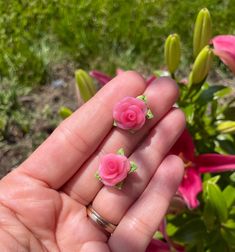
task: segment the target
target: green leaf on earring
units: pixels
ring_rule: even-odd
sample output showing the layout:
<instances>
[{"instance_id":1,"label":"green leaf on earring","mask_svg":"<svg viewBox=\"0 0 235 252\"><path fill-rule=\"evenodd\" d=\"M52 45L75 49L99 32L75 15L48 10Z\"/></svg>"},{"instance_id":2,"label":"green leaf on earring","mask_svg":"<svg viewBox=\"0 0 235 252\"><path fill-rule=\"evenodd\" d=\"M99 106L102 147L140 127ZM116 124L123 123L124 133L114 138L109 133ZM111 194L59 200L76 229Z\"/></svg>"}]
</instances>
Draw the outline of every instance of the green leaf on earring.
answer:
<instances>
[{"instance_id":1,"label":"green leaf on earring","mask_svg":"<svg viewBox=\"0 0 235 252\"><path fill-rule=\"evenodd\" d=\"M123 186L124 182L125 181L122 181L115 185L115 187L119 190L121 190Z\"/></svg>"},{"instance_id":2,"label":"green leaf on earring","mask_svg":"<svg viewBox=\"0 0 235 252\"><path fill-rule=\"evenodd\" d=\"M138 168L135 162L131 161L130 160L131 168L129 172L130 173L135 172L137 169Z\"/></svg>"},{"instance_id":3,"label":"green leaf on earring","mask_svg":"<svg viewBox=\"0 0 235 252\"><path fill-rule=\"evenodd\" d=\"M141 100L145 102L146 104L147 100L147 99L145 95L139 95L141 96L137 96L136 98Z\"/></svg>"},{"instance_id":4,"label":"green leaf on earring","mask_svg":"<svg viewBox=\"0 0 235 252\"><path fill-rule=\"evenodd\" d=\"M98 172L98 171L95 173L95 177L99 180L101 180L101 178Z\"/></svg>"},{"instance_id":5,"label":"green leaf on earring","mask_svg":"<svg viewBox=\"0 0 235 252\"><path fill-rule=\"evenodd\" d=\"M124 150L125 149L121 148L117 151L117 154L124 156L125 156Z\"/></svg>"},{"instance_id":6,"label":"green leaf on earring","mask_svg":"<svg viewBox=\"0 0 235 252\"><path fill-rule=\"evenodd\" d=\"M148 109L147 112L146 116L147 118L148 119L152 119L154 116L150 109Z\"/></svg>"}]
</instances>

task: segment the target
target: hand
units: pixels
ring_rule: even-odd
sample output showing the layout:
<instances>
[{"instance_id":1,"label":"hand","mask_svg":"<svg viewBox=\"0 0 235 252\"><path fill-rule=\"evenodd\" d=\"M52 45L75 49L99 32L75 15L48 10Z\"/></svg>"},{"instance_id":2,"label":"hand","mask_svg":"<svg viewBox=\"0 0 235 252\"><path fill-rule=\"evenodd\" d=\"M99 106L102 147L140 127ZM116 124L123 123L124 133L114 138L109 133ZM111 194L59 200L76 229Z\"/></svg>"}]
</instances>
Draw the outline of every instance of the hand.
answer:
<instances>
[{"instance_id":1,"label":"hand","mask_svg":"<svg viewBox=\"0 0 235 252\"><path fill-rule=\"evenodd\" d=\"M167 78L161 78L147 87L143 79L136 72L125 72L112 80L104 87L88 102L81 107L70 117L63 122L59 126L45 142L23 163L0 181L0 251L53 251L72 252L76 251L87 252L145 251L154 233L157 229L181 180L183 172L183 165L180 159L173 155L165 157L171 147L180 135L185 125L184 113L177 109L171 109L178 96L178 90L175 82ZM124 96L137 96L143 93L147 96L148 104L155 117L147 122L141 130L134 134L112 127L112 107ZM139 166L138 170L128 176L122 190L106 187L94 177L98 167L100 157L106 153L116 152L121 147L125 149L127 156ZM105 232L87 216L86 206L92 202L93 207L99 214L112 223L116 224L117 228L111 236Z\"/></svg>"}]
</instances>

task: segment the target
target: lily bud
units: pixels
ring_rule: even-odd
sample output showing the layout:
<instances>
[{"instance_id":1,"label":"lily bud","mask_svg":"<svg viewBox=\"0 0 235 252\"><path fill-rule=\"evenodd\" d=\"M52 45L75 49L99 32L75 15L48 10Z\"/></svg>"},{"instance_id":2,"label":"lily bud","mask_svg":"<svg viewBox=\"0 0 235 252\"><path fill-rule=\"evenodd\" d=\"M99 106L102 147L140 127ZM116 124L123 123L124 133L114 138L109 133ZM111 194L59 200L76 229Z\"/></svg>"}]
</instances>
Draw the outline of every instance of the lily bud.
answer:
<instances>
[{"instance_id":1,"label":"lily bud","mask_svg":"<svg viewBox=\"0 0 235 252\"><path fill-rule=\"evenodd\" d=\"M87 101L93 96L94 96L97 90L95 84L94 84L92 79L84 70L80 69L78 70L76 70L75 73L76 85L80 93L81 98L86 102Z\"/></svg>"},{"instance_id":2,"label":"lily bud","mask_svg":"<svg viewBox=\"0 0 235 252\"><path fill-rule=\"evenodd\" d=\"M199 12L195 23L193 41L193 51L194 57L195 59L201 50L203 48L207 45L208 45L211 38L212 30L212 23L210 14L208 10L209 9L203 8Z\"/></svg>"},{"instance_id":3,"label":"lily bud","mask_svg":"<svg viewBox=\"0 0 235 252\"><path fill-rule=\"evenodd\" d=\"M164 51L165 55L165 61L168 68L168 71L172 74L175 72L179 64L180 60L181 53L180 40L178 34L173 34L169 35L167 39L166 39Z\"/></svg>"},{"instance_id":4,"label":"lily bud","mask_svg":"<svg viewBox=\"0 0 235 252\"><path fill-rule=\"evenodd\" d=\"M58 112L61 118L64 119L68 117L73 113L72 110L67 107L61 106L63 107L60 107Z\"/></svg>"},{"instance_id":5,"label":"lily bud","mask_svg":"<svg viewBox=\"0 0 235 252\"><path fill-rule=\"evenodd\" d=\"M208 46L205 46L200 52L197 57L193 65L192 71L190 75L190 83L193 84L198 84L202 82L207 76L211 66L212 65L213 53L212 49Z\"/></svg>"},{"instance_id":6,"label":"lily bud","mask_svg":"<svg viewBox=\"0 0 235 252\"><path fill-rule=\"evenodd\" d=\"M219 125L218 123L217 130L220 131L222 133L234 133L235 131L235 121L227 121L223 122L222 121Z\"/></svg>"}]
</instances>

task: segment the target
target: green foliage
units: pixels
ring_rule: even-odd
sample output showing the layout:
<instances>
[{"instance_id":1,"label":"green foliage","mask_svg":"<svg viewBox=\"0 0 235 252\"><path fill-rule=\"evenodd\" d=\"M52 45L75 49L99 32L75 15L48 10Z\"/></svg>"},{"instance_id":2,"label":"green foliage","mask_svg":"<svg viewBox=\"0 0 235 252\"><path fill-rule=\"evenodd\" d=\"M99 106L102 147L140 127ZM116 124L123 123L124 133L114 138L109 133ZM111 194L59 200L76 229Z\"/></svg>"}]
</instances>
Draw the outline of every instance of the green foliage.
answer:
<instances>
[{"instance_id":1,"label":"green foliage","mask_svg":"<svg viewBox=\"0 0 235 252\"><path fill-rule=\"evenodd\" d=\"M142 1L136 0L127 1L123 0L116 1L108 0L57 0L41 1L37 0L27 1L10 0L12 1L0 1L0 76L17 79L22 84L33 85L44 82L51 64L63 53L64 57L68 56L74 59L79 67L90 69L99 68L112 73L117 65L124 68L141 68L145 71L150 67L155 69L162 65L164 40L170 33L177 32L186 47L186 54L191 60L192 54L189 50L192 44L192 29L194 21L192 17L196 17L196 13L202 8L206 6L210 9L211 15L218 22L214 28L214 34L234 33L235 21L233 17L235 10L234 0L213 0L183 1L146 0ZM183 68L188 65L189 60L184 60Z\"/></svg>"},{"instance_id":2,"label":"green foliage","mask_svg":"<svg viewBox=\"0 0 235 252\"><path fill-rule=\"evenodd\" d=\"M24 134L28 132L29 130L29 121L25 113L24 112L25 108L21 107L17 96L17 92L20 93L26 92L26 90L18 90L17 91L18 87L13 81L13 83L3 82L2 85L2 89L0 93L0 140L4 139L10 141L8 142L14 141L12 137L11 138L12 134Z\"/></svg>"},{"instance_id":3,"label":"green foliage","mask_svg":"<svg viewBox=\"0 0 235 252\"><path fill-rule=\"evenodd\" d=\"M214 34L220 34L233 33L235 25L233 14L235 10L234 0L225 1L211 0L187 1L173 0L175 1L151 0L140 1L136 0L127 1L121 0L117 1L105 0L98 0L94 1L90 0L62 0L59 12L59 18L54 24L54 30L62 44L64 49L81 65L92 69L97 67L109 72L113 73L117 65L124 68L141 68L143 70L157 68L162 65L163 59L162 53L164 44L164 40L171 32L177 32L186 46L186 54L192 56L189 50L192 44L192 29L194 21L192 17L196 17L196 13L202 8L206 6L210 9L211 15L218 23L214 29ZM108 58L108 62L103 59ZM186 64L190 61L187 60Z\"/></svg>"},{"instance_id":4,"label":"green foliage","mask_svg":"<svg viewBox=\"0 0 235 252\"><path fill-rule=\"evenodd\" d=\"M52 18L56 18L57 8L57 0L43 1L36 0L30 1L23 0L23 1L14 0L12 1L0 1L0 49L1 53L0 58L0 75L16 80L22 84L34 85L36 84L45 82L45 79L48 68L43 50L45 46L46 39L50 37L50 25L47 24ZM52 45L53 41L49 41Z\"/></svg>"}]
</instances>

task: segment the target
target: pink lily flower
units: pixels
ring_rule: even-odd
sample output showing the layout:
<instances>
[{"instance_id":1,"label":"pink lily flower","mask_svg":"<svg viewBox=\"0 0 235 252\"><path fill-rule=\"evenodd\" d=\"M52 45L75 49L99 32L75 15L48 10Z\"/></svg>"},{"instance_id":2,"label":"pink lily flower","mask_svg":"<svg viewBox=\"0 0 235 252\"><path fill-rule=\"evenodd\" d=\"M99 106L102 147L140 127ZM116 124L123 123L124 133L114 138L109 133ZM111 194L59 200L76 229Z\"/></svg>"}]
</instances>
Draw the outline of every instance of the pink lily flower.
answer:
<instances>
[{"instance_id":1,"label":"pink lily flower","mask_svg":"<svg viewBox=\"0 0 235 252\"><path fill-rule=\"evenodd\" d=\"M146 252L169 252L173 251L178 252L183 252L185 251L183 247L181 246L176 247L176 246L173 247L169 245L169 244L165 242L160 240L152 239L152 240L149 245L147 249L146 248Z\"/></svg>"},{"instance_id":2,"label":"pink lily flower","mask_svg":"<svg viewBox=\"0 0 235 252\"><path fill-rule=\"evenodd\" d=\"M235 36L231 35L221 35L217 36L212 39L212 43L214 47L214 54L218 56L224 63L225 64L229 67L231 71L235 74Z\"/></svg>"},{"instance_id":3,"label":"pink lily flower","mask_svg":"<svg viewBox=\"0 0 235 252\"><path fill-rule=\"evenodd\" d=\"M228 171L235 170L235 155L225 155L214 153L201 154L196 156L195 152L195 148L191 134L186 129L173 147L170 153L175 154L181 157L184 162L185 166L185 173L182 181L178 189L178 192L184 200L188 207L192 209L198 207L199 203L197 196L202 190L202 182L200 174L205 173L215 173Z\"/></svg>"},{"instance_id":4,"label":"pink lily flower","mask_svg":"<svg viewBox=\"0 0 235 252\"><path fill-rule=\"evenodd\" d=\"M89 72L90 76L97 80L101 85L104 85L110 81L113 78L97 70L94 70Z\"/></svg>"},{"instance_id":5,"label":"pink lily flower","mask_svg":"<svg viewBox=\"0 0 235 252\"><path fill-rule=\"evenodd\" d=\"M147 249L146 248L146 252L169 252L171 251L170 247L167 243L160 240L152 239L152 240L149 245Z\"/></svg>"},{"instance_id":6,"label":"pink lily flower","mask_svg":"<svg viewBox=\"0 0 235 252\"><path fill-rule=\"evenodd\" d=\"M91 71L89 72L91 73L89 73L91 77L95 78L102 86L109 82L113 77L111 77L108 75L102 72L95 70ZM153 75L149 76L146 80L146 84L148 85L152 83L156 78L157 80L157 77ZM116 75L123 74L121 73L126 72L122 69L118 68L116 71Z\"/></svg>"}]
</instances>

